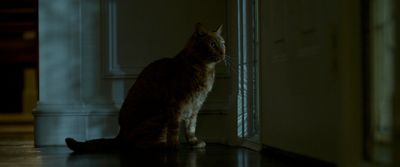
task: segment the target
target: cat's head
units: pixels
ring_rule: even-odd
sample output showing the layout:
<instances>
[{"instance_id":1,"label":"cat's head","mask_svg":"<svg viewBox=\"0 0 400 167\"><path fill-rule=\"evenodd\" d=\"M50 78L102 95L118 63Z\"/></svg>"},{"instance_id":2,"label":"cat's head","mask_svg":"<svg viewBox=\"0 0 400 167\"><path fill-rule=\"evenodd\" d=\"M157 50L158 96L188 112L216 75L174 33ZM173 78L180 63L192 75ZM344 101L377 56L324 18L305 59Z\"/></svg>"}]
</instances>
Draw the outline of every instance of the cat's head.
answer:
<instances>
[{"instance_id":1,"label":"cat's head","mask_svg":"<svg viewBox=\"0 0 400 167\"><path fill-rule=\"evenodd\" d=\"M193 51L200 54L194 54L199 61L202 61L206 63L217 63L223 61L225 58L225 42L222 36L221 37L222 29L222 25L218 26L216 30L212 31L208 31L199 23L198 22L195 26L195 30L191 38L191 42L192 46Z\"/></svg>"}]
</instances>

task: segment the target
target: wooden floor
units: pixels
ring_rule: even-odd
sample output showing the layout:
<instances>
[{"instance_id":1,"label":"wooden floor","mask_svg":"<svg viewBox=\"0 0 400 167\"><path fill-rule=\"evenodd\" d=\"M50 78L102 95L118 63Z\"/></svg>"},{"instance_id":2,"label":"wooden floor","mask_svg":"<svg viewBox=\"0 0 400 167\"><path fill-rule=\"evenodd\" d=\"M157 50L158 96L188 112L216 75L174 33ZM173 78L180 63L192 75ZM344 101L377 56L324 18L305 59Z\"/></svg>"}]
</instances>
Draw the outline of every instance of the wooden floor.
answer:
<instances>
[{"instance_id":1,"label":"wooden floor","mask_svg":"<svg viewBox=\"0 0 400 167\"><path fill-rule=\"evenodd\" d=\"M60 167L68 166L69 167L82 166L86 167L97 166L95 167L103 166L107 167L120 166L175 166L200 167L265 167L288 167L297 165L292 165L288 162L284 162L268 157L257 152L242 148L230 147L222 145L208 145L206 149L200 150L193 150L183 146L177 151L172 152L140 151L125 153L111 153L83 154L79 155L73 154L67 147L57 147L33 148L33 135L30 133L19 133L15 134L5 133L0 133L0 167L7 166L14 167L25 166L33 167L37 166Z\"/></svg>"}]
</instances>

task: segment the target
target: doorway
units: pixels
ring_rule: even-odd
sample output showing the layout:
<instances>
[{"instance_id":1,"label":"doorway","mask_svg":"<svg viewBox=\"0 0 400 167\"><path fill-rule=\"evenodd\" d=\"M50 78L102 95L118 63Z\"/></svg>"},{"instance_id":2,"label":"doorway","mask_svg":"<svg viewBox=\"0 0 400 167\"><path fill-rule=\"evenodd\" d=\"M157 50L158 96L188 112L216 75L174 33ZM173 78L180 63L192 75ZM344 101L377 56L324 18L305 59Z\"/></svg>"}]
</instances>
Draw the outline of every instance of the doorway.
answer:
<instances>
[{"instance_id":1,"label":"doorway","mask_svg":"<svg viewBox=\"0 0 400 167\"><path fill-rule=\"evenodd\" d=\"M259 9L258 0L237 0L237 25L238 30L237 37L237 43L238 47L236 64L237 62L237 72L235 77L237 94L236 104L237 118L237 136L241 145L257 150L261 150L260 137L260 125L259 114L260 110L259 103L259 52L258 44L259 46L258 19L258 7Z\"/></svg>"},{"instance_id":2,"label":"doorway","mask_svg":"<svg viewBox=\"0 0 400 167\"><path fill-rule=\"evenodd\" d=\"M365 152L366 159L381 164L390 164L392 157L392 152L391 148L394 140L393 135L394 129L393 115L394 107L393 102L395 83L395 66L394 62L395 56L395 26L394 1L390 0L381 1L375 0L371 0L364 3L366 7L364 17L366 33L366 43L365 45L370 47L364 47L367 58L365 62L366 75L368 84L365 91L368 95L365 102L367 111L365 119Z\"/></svg>"},{"instance_id":3,"label":"doorway","mask_svg":"<svg viewBox=\"0 0 400 167\"><path fill-rule=\"evenodd\" d=\"M18 1L6 0L1 2L0 13L0 52L1 56L0 61L0 70L2 73L2 79L0 86L2 94L0 96L0 104L3 108L0 112L0 132L9 133L22 132L33 133L33 120L32 111L36 104L38 91L37 81L38 59L38 40L37 36L38 22L38 0L22 0Z\"/></svg>"}]
</instances>

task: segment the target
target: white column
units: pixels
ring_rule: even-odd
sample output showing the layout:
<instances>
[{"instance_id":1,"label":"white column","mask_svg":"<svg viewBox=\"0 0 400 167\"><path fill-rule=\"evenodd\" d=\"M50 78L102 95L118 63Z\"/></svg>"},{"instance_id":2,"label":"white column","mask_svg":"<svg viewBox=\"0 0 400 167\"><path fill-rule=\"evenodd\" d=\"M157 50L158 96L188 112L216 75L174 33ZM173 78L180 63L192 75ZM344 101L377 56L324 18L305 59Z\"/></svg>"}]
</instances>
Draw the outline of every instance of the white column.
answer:
<instances>
[{"instance_id":1,"label":"white column","mask_svg":"<svg viewBox=\"0 0 400 167\"><path fill-rule=\"evenodd\" d=\"M105 90L111 90L108 82L103 79L101 73L101 29L101 1L95 0L39 0L39 44L40 48L39 67L39 100L37 108L34 114L35 118L35 146L56 145L64 145L64 137L73 137L82 140L97 137L110 137L114 135L118 129L116 121L116 110L112 102L111 93Z\"/></svg>"}]
</instances>

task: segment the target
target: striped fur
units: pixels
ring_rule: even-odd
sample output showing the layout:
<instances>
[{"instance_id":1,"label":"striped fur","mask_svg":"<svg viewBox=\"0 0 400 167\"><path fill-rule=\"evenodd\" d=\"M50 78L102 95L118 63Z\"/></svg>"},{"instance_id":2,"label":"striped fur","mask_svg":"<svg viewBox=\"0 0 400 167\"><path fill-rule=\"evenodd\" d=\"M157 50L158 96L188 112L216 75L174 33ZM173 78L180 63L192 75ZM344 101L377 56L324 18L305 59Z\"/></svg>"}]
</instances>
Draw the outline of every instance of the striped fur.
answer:
<instances>
[{"instance_id":1,"label":"striped fur","mask_svg":"<svg viewBox=\"0 0 400 167\"><path fill-rule=\"evenodd\" d=\"M215 65L225 59L225 49L224 40L221 35L222 26L219 26L216 31L207 31L198 23L193 34L190 38L185 47L178 55L172 58L166 58L155 61L146 67L141 73L129 91L127 96L121 108L119 117L120 131L117 137L110 139L97 139L84 142L79 142L67 137L66 142L69 148L77 152L83 152L104 151L123 148L177 148L179 144L179 132L181 121L184 121L186 139L193 147L198 148L205 147L205 142L197 138L195 134L197 115L202 105L213 86L215 75Z\"/></svg>"}]
</instances>

